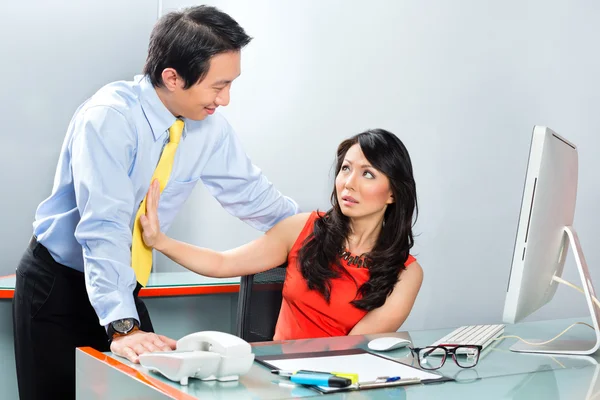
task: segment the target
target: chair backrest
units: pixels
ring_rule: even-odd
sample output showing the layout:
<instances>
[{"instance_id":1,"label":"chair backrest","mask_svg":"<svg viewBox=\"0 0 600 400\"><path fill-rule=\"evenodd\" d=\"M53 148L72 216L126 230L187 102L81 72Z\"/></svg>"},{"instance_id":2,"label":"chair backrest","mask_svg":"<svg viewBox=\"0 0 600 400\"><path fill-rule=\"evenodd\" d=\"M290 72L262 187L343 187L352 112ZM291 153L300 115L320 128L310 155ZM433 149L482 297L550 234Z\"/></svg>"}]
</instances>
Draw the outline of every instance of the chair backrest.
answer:
<instances>
[{"instance_id":1,"label":"chair backrest","mask_svg":"<svg viewBox=\"0 0 600 400\"><path fill-rule=\"evenodd\" d=\"M256 274L241 277L240 289L238 303L236 335L248 342L272 341L282 301L282 291L285 278L287 263L276 268Z\"/></svg>"}]
</instances>

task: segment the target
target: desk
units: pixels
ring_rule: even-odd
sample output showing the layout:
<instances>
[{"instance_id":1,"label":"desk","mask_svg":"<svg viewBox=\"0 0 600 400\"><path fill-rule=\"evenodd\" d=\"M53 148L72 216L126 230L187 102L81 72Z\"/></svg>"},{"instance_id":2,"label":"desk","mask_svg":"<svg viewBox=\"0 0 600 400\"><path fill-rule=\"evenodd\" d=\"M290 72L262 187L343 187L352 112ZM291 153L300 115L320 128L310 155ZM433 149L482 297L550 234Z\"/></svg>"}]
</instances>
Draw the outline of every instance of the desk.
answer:
<instances>
[{"instance_id":1,"label":"desk","mask_svg":"<svg viewBox=\"0 0 600 400\"><path fill-rule=\"evenodd\" d=\"M224 293L235 293L239 292L240 278L215 278L205 277L189 271L181 272L160 272L151 274L147 286L140 290L139 297L161 297ZM0 299L12 299L14 294L15 284L16 279L14 274L0 277Z\"/></svg>"},{"instance_id":2,"label":"desk","mask_svg":"<svg viewBox=\"0 0 600 400\"><path fill-rule=\"evenodd\" d=\"M157 332L171 337L180 337L186 334L201 330L213 329L233 333L235 328L235 324L240 277L221 279L204 277L188 271L178 272L152 273L147 286L140 291L140 297L143 297L151 316L153 324ZM15 286L15 274L0 278L0 372L0 388L2 388L2 398L11 399L18 399L14 357L12 315L12 302Z\"/></svg>"},{"instance_id":3,"label":"desk","mask_svg":"<svg viewBox=\"0 0 600 400\"><path fill-rule=\"evenodd\" d=\"M460 399L482 398L489 399L588 399L595 395L600 400L600 369L598 362L600 355L593 357L563 357L514 353L507 350L517 339L503 339L483 353L477 366L471 369L460 369L449 359L440 371L448 377L454 377L456 381L438 384L418 385L324 395L328 400L343 399ZM92 399L105 397L113 399L131 398L134 394L150 399L259 399L281 399L322 396L310 389L291 385L284 379L274 376L264 367L255 363L249 373L241 377L239 382L204 382L192 379L186 388L109 353L100 353L87 348L77 349L77 390L81 398ZM365 348L369 340L388 334L344 337L278 342L266 342L253 344L253 353L260 355L318 351L352 348ZM506 326L506 334L512 334L527 338L549 338L560 332L570 324L581 319L558 320L526 323ZM446 329L395 333L391 335L412 339L415 346L426 346L450 332L450 328ZM593 338L593 333L588 327L578 326L565 334L566 338L577 339ZM410 364L414 362L408 349L400 349L386 353L380 353Z\"/></svg>"}]
</instances>

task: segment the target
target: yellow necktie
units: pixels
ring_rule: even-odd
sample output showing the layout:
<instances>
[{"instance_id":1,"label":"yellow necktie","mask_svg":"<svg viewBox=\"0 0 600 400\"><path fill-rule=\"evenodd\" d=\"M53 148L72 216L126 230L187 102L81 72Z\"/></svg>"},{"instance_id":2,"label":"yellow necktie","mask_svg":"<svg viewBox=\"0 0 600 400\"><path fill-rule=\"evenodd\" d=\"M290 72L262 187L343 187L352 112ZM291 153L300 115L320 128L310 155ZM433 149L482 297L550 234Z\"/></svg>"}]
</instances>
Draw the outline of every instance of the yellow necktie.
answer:
<instances>
[{"instance_id":1,"label":"yellow necktie","mask_svg":"<svg viewBox=\"0 0 600 400\"><path fill-rule=\"evenodd\" d=\"M140 216L146 212L146 198L145 196L136 214L133 231L132 244L132 256L131 263L136 275L137 280L142 286L146 286L152 267L152 249L146 246L142 237L142 230L140 221ZM175 154L183 131L184 121L178 118L169 130L169 141L164 148L157 166L152 177L151 182L158 178L160 185L160 191L162 192L168 181L171 173Z\"/></svg>"}]
</instances>

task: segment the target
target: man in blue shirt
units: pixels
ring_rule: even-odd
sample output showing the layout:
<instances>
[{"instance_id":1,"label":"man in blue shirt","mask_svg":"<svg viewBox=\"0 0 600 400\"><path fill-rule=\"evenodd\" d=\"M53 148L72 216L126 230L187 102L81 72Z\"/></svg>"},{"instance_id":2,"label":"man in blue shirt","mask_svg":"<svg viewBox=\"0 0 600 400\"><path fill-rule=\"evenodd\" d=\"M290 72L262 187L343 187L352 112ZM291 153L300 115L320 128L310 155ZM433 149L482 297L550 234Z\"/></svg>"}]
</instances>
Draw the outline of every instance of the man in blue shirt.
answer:
<instances>
[{"instance_id":1,"label":"man in blue shirt","mask_svg":"<svg viewBox=\"0 0 600 400\"><path fill-rule=\"evenodd\" d=\"M165 144L169 141L169 129L178 118L185 122L168 182L162 194L159 210L162 230L166 230L198 181L202 181L226 210L259 230L266 230L282 219L298 212L296 203L278 192L246 155L232 128L216 109L229 103L231 82L240 74L240 50L252 40L232 18L212 7L200 6L162 16L152 32L144 74L129 82L121 81L106 85L78 108L70 122L60 155L52 192L39 206L35 214L34 235L17 269L17 280L13 306L17 374L21 399L67 399L75 397L75 346L91 346L101 351L110 350L135 362L139 354L150 351L174 349L174 340L153 333L151 321L144 304L137 296L140 287L131 264L132 229L137 211L148 189Z\"/></svg>"}]
</instances>

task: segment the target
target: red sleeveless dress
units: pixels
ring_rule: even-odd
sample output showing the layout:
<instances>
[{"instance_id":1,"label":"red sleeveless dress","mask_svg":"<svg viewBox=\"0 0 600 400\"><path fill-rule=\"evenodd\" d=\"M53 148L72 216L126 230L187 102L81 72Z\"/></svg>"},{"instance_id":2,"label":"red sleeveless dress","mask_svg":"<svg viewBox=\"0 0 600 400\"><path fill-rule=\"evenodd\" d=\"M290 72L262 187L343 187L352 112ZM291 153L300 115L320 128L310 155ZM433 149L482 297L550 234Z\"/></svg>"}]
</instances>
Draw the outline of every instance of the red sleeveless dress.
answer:
<instances>
[{"instance_id":1,"label":"red sleeveless dress","mask_svg":"<svg viewBox=\"0 0 600 400\"><path fill-rule=\"evenodd\" d=\"M331 280L331 294L329 304L319 292L309 289L307 284L299 269L298 254L304 240L312 234L315 220L320 217L317 212L313 212L310 216L288 255L288 266L283 287L283 300L273 340L288 340L347 335L356 324L366 315L367 311L357 308L349 303L356 298L357 289L369 279L369 268L361 268L354 264L350 265L347 260L341 258L342 265L352 276L356 280L356 284L351 278L343 274L338 278ZM415 261L414 256L410 255L405 263L405 267Z\"/></svg>"}]
</instances>

